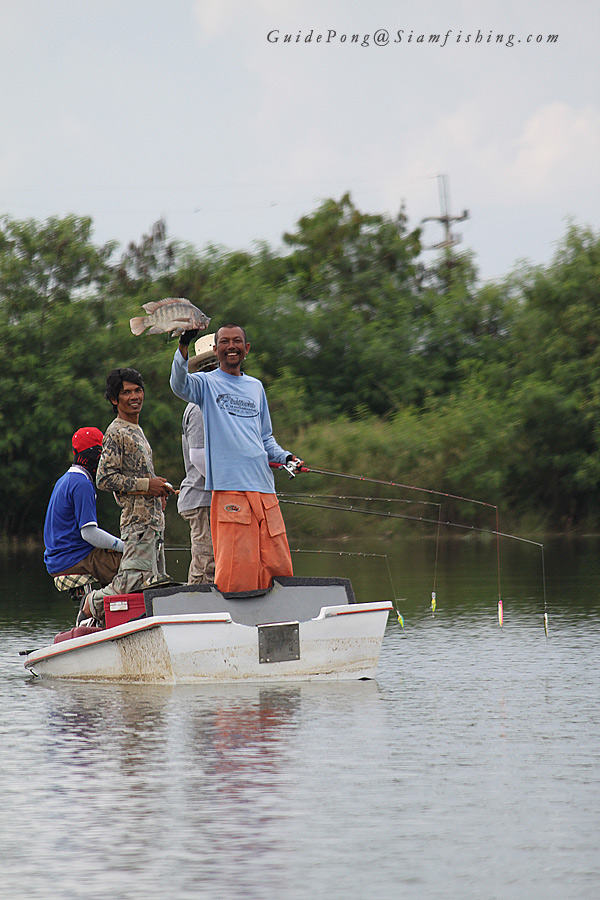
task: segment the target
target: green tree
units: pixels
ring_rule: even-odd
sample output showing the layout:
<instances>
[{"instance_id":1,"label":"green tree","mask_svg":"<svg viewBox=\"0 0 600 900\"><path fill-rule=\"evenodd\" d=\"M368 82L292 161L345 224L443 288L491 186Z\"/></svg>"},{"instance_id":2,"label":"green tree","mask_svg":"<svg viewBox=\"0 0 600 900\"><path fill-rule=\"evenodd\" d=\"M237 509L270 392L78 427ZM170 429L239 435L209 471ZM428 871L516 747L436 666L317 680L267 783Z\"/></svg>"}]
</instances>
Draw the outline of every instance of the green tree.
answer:
<instances>
[{"instance_id":1,"label":"green tree","mask_svg":"<svg viewBox=\"0 0 600 900\"><path fill-rule=\"evenodd\" d=\"M351 412L364 407L382 414L396 407L401 392L411 393L410 354L415 345L414 314L414 297L419 281L417 258L420 251L419 231L409 232L403 209L395 219L360 213L347 193L339 201L327 200L312 215L301 218L296 232L284 235L284 242L292 249L287 261L286 287L304 311L304 327L296 342L293 356L286 357L286 363L304 379L311 402L323 414L333 411Z\"/></svg>"},{"instance_id":2,"label":"green tree","mask_svg":"<svg viewBox=\"0 0 600 900\"><path fill-rule=\"evenodd\" d=\"M161 221L114 262L116 244L94 245L90 219L69 216L40 223L0 218L0 442L0 533L40 533L51 487L70 461L70 436L83 423L105 428L113 414L104 396L106 373L116 366L134 366L143 374L147 390L141 422L153 446L156 469L177 484L183 473L179 436L184 404L171 394L167 379L176 342L165 335L132 336L128 320L149 300L185 295L212 317L211 329L229 320L247 326L252 346L246 370L265 380L276 436L318 466L388 479L481 499L511 513L556 527L598 527L600 516L600 237L588 229L571 226L549 266L523 266L495 284L479 285L472 254L459 254L426 270L420 258L419 231L409 230L404 210L396 217L363 214L346 194L339 201L328 200L298 222L296 230L284 236L283 251L258 243L251 253L210 246L200 251L171 240ZM485 526L488 520L459 506L446 512ZM100 493L99 504L117 518L111 496Z\"/></svg>"},{"instance_id":3,"label":"green tree","mask_svg":"<svg viewBox=\"0 0 600 900\"><path fill-rule=\"evenodd\" d=\"M515 491L537 507L546 509L553 521L569 526L590 518L597 522L600 514L600 237L587 228L571 226L549 266L524 269L511 286L520 289L520 303L512 325L511 358L506 371L506 386L519 426L517 445L522 452L512 463Z\"/></svg>"},{"instance_id":4,"label":"green tree","mask_svg":"<svg viewBox=\"0 0 600 900\"><path fill-rule=\"evenodd\" d=\"M107 372L114 367L131 365L143 371L148 388L147 421L161 438L166 427L170 440L159 440L158 458L175 478L173 435L178 434L180 410L167 385L172 347L162 340L136 339L129 330L128 319L138 312L138 297L124 297L110 260L115 244L96 247L91 240L91 220L69 216L64 219L51 219L42 224L3 219L0 234L0 344L3 356L0 383L0 533L40 533L52 485L71 461L70 438L76 428L89 423L104 429L112 417L112 409L103 397Z\"/></svg>"}]
</instances>

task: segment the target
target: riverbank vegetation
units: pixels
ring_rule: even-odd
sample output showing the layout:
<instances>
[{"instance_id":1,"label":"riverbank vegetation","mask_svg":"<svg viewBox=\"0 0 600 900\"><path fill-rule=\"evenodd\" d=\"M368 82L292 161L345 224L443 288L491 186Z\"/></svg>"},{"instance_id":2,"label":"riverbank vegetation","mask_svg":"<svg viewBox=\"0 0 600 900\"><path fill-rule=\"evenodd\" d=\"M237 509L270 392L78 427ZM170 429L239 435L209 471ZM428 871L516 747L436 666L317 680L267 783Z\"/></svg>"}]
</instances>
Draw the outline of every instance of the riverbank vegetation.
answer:
<instances>
[{"instance_id":1,"label":"riverbank vegetation","mask_svg":"<svg viewBox=\"0 0 600 900\"><path fill-rule=\"evenodd\" d=\"M70 462L70 436L81 425L107 426L113 413L103 396L106 376L112 367L130 365L142 371L147 387L141 423L153 446L157 472L178 484L183 474L179 434L183 403L172 395L167 380L176 342L162 335L133 337L128 322L146 302L168 296L186 296L212 318L211 328L232 320L246 325L253 346L245 370L265 381L276 438L317 468L354 473L481 500L498 507L506 523L530 529L596 531L600 528L600 236L581 226L569 225L548 266L520 265L498 282L480 284L472 253L442 255L433 266L424 264L419 230L411 227L403 210L396 218L361 213L348 195L325 202L298 222L277 250L259 243L252 251L189 247L169 239L163 221L122 253L115 244L95 245L91 219L74 216L40 222L0 218L0 535L40 535L51 487ZM488 508L445 499L443 516L488 528ZM317 475L276 482L282 490L333 492ZM324 514L309 523L325 535L337 526ZM117 520L113 501L107 496L98 500L107 517ZM367 522L376 531L381 520Z\"/></svg>"}]
</instances>

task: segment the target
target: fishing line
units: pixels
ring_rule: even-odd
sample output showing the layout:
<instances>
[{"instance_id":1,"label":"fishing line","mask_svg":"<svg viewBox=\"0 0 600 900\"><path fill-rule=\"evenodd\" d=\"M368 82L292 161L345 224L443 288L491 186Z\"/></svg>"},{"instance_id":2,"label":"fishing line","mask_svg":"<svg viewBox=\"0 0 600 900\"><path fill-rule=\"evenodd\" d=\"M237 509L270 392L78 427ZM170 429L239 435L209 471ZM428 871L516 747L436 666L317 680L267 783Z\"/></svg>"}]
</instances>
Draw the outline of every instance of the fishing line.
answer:
<instances>
[{"instance_id":1,"label":"fishing line","mask_svg":"<svg viewBox=\"0 0 600 900\"><path fill-rule=\"evenodd\" d=\"M307 472L311 471L320 474L353 479L371 483L376 483L388 486L400 487L409 490L427 493L464 502L468 502L495 510L496 524L495 532L497 536L497 555L498 567L497 577L498 583L498 619L501 627L503 623L503 603L501 593L499 531L498 506L494 504L450 493L391 481L387 482L383 480L348 474L335 472L328 470L312 468L307 468ZM435 612L436 598L432 595L432 601L431 605L432 613Z\"/></svg>"},{"instance_id":2,"label":"fishing line","mask_svg":"<svg viewBox=\"0 0 600 900\"><path fill-rule=\"evenodd\" d=\"M431 602L430 606L432 617L435 613L437 593L436 587L437 579L438 556L441 520L441 504L438 504L438 517L436 541L436 549L434 569L434 580L433 589L431 595Z\"/></svg>"},{"instance_id":3,"label":"fishing line","mask_svg":"<svg viewBox=\"0 0 600 900\"><path fill-rule=\"evenodd\" d=\"M496 528L497 538L496 542L497 558L498 597L498 619L501 627L503 623L503 603L501 594L500 575L500 556L499 533L499 528L498 509L496 505L495 509L496 513ZM543 567L543 547L542 549L542 569ZM544 595L545 593L545 580L544 582Z\"/></svg>"},{"instance_id":4,"label":"fishing line","mask_svg":"<svg viewBox=\"0 0 600 900\"><path fill-rule=\"evenodd\" d=\"M438 507L438 526L437 531L433 583L433 588L431 592L431 601L430 608L433 615L435 613L436 605L436 587L440 534L441 512L441 503L424 500L411 500L404 498L390 498L341 495L315 494L294 492L277 492L278 498L285 502L283 498L299 498L342 500L355 500L390 503L401 503L409 505L428 505ZM388 560L386 555L386 561L393 593L395 593ZM400 623L403 628L403 620L400 612L396 609ZM362 509L353 509L352 511L358 512Z\"/></svg>"},{"instance_id":5,"label":"fishing line","mask_svg":"<svg viewBox=\"0 0 600 900\"><path fill-rule=\"evenodd\" d=\"M404 622L403 617L397 606L398 600L396 597L395 590L388 558L387 554L366 553L353 551L320 550L305 550L297 548L289 550L290 552L299 553L327 554L331 555L342 556L368 557L385 559L393 597L392 603L397 614L399 624L404 628Z\"/></svg>"},{"instance_id":6,"label":"fishing line","mask_svg":"<svg viewBox=\"0 0 600 900\"><path fill-rule=\"evenodd\" d=\"M488 533L499 535L498 507L494 504L450 493L397 482L338 472L301 465L295 472L312 473L361 481L367 483L371 483L402 488L408 490L421 492L478 505L495 510L496 530ZM501 593L500 572L500 560L499 537L497 537L498 577L498 618L501 626L503 622L503 606ZM284 467L280 464L270 463L271 467L278 469ZM294 471L290 477L294 477Z\"/></svg>"},{"instance_id":7,"label":"fishing line","mask_svg":"<svg viewBox=\"0 0 600 900\"><path fill-rule=\"evenodd\" d=\"M402 615L398 607L399 600L396 596L390 567L388 558L386 555L385 558L387 567L388 575L392 589L393 603L397 616L398 622L403 629L404 627L404 620Z\"/></svg>"},{"instance_id":8,"label":"fishing line","mask_svg":"<svg viewBox=\"0 0 600 900\"><path fill-rule=\"evenodd\" d=\"M443 521L439 518L436 520L425 517L363 508L352 506L344 506L312 503L307 501L287 499L282 497L282 502L294 505L353 512L390 518L397 518L437 525L442 525L482 534L496 535L497 541L502 537L539 547L541 551L543 598L544 598L544 627L547 635L548 622L547 611L544 548L542 543L511 534L489 529L484 529L476 526ZM499 623L503 625L503 616L502 601L500 597L499 602Z\"/></svg>"}]
</instances>

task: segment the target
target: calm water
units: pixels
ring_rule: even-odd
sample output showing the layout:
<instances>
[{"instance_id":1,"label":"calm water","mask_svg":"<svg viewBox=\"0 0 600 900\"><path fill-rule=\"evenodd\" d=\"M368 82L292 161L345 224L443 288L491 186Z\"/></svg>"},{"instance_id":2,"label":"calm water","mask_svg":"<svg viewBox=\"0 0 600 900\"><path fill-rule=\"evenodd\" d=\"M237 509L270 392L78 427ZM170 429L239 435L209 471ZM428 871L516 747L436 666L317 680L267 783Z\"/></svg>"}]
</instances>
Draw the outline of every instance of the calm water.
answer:
<instances>
[{"instance_id":1,"label":"calm water","mask_svg":"<svg viewBox=\"0 0 600 900\"><path fill-rule=\"evenodd\" d=\"M0 609L1 646L0 765L0 895L3 899L184 900L188 898L270 898L346 900L361 898L593 900L600 890L600 711L599 542L552 542L545 547L549 638L544 635L540 549L512 545L502 555L503 628L498 627L495 546L474 541L443 543L435 572L432 543L409 542L372 548L389 554L389 567L383 559L297 555L297 572L350 574L360 599L397 596L405 619L403 631L394 618L388 623L376 682L225 687L110 686L30 680L17 653L20 649L41 646L72 622L75 607L52 589L36 554L0 557L3 597ZM170 554L169 570L178 577L186 555ZM435 617L428 610L434 577L438 596Z\"/></svg>"}]
</instances>

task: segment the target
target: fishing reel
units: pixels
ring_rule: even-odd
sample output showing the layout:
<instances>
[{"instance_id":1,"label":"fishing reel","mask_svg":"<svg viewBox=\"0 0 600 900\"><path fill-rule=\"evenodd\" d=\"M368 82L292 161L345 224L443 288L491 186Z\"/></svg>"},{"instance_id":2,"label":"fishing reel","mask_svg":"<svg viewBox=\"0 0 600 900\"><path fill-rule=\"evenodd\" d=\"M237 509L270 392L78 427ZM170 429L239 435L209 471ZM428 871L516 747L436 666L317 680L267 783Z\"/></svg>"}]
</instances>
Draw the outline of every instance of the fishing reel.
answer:
<instances>
[{"instance_id":1,"label":"fishing reel","mask_svg":"<svg viewBox=\"0 0 600 900\"><path fill-rule=\"evenodd\" d=\"M281 464L280 468L288 473L288 479L291 480L296 477L299 471L301 471L302 465L302 460L291 460L285 464Z\"/></svg>"},{"instance_id":2,"label":"fishing reel","mask_svg":"<svg viewBox=\"0 0 600 900\"><path fill-rule=\"evenodd\" d=\"M296 460L291 459L285 463L268 462L270 467L277 470L283 470L287 472L289 480L291 480L300 472L308 472L310 471L304 464L303 460L296 459Z\"/></svg>"}]
</instances>

